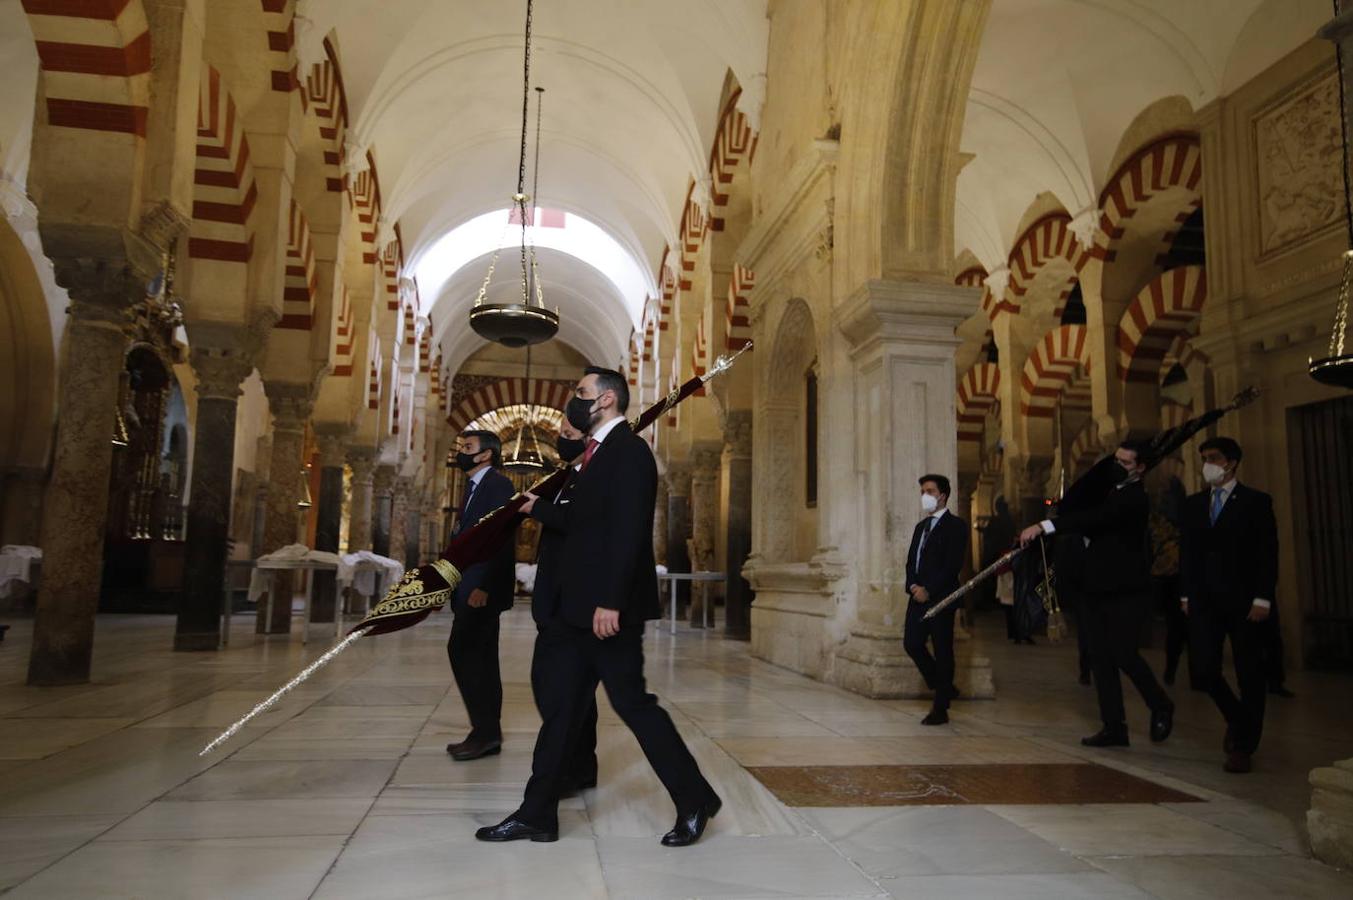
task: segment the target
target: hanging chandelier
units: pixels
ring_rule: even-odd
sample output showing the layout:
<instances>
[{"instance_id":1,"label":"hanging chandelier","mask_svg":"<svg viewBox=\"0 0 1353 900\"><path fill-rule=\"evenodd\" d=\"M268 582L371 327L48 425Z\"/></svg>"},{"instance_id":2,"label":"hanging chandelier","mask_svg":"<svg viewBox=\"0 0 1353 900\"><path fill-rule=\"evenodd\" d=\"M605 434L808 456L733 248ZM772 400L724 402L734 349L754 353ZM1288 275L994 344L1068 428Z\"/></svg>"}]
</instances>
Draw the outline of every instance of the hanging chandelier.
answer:
<instances>
[{"instance_id":1,"label":"hanging chandelier","mask_svg":"<svg viewBox=\"0 0 1353 900\"><path fill-rule=\"evenodd\" d=\"M1344 61L1340 43L1336 39L1335 43L1339 89L1343 187L1345 206L1344 210L1348 247L1343 255L1343 270L1327 355L1319 359L1311 359L1308 364L1309 375L1317 381L1331 386L1353 389L1353 348L1346 345L1348 325L1351 282L1353 278L1353 208L1350 204L1353 192L1350 188L1348 117L1344 80ZM1335 3L1336 16L1340 13L1342 4Z\"/></svg>"},{"instance_id":2,"label":"hanging chandelier","mask_svg":"<svg viewBox=\"0 0 1353 900\"><path fill-rule=\"evenodd\" d=\"M559 312L546 308L539 278L534 242L528 242L528 226L533 220L539 172L539 152L542 88L537 88L537 118L533 183L531 195L525 192L530 86L531 35L533 0L527 0L524 48L522 114L517 188L512 197L520 222L521 301L512 303L486 303L486 297L503 241L495 250L470 314L471 328L482 337L511 348L518 348L547 341L556 335L559 325Z\"/></svg>"}]
</instances>

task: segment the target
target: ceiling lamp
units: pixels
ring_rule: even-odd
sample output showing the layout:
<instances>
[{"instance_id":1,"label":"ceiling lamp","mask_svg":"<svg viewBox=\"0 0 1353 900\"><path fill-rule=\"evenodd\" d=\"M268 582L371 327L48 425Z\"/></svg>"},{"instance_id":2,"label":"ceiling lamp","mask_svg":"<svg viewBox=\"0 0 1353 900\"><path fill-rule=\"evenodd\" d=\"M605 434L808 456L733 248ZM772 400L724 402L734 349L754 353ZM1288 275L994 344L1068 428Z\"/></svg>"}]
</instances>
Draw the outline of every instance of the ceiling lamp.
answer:
<instances>
[{"instance_id":1,"label":"ceiling lamp","mask_svg":"<svg viewBox=\"0 0 1353 900\"><path fill-rule=\"evenodd\" d=\"M1343 270L1339 293L1336 302L1335 317L1326 358L1309 360L1308 370L1312 378L1324 384L1353 390L1353 348L1346 346L1349 314L1350 281L1353 274L1353 210L1350 206L1351 195L1349 166L1350 162L1347 110L1344 77L1344 62L1340 41L1335 41L1339 78L1340 115L1343 181L1348 248L1343 255Z\"/></svg>"},{"instance_id":2,"label":"ceiling lamp","mask_svg":"<svg viewBox=\"0 0 1353 900\"><path fill-rule=\"evenodd\" d=\"M546 308L539 279L534 244L528 244L528 225L534 219L528 212L528 200L534 213L539 170L539 148L542 88L537 88L537 123L532 194L525 193L526 159L530 86L530 61L533 0L527 0L524 48L524 71L520 149L517 188L512 198L520 220L521 299L519 303L492 304L484 302L501 247L494 253L470 314L470 324L474 331L482 337L511 348L518 348L547 341L556 335L559 325L559 312Z\"/></svg>"}]
</instances>

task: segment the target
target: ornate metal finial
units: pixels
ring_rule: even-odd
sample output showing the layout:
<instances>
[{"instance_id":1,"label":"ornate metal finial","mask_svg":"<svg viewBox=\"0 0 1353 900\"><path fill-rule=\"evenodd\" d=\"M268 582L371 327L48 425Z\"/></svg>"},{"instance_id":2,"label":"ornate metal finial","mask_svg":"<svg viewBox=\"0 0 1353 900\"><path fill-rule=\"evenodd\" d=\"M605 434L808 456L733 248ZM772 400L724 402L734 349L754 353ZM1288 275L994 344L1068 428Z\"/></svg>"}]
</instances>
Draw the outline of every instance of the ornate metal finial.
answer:
<instances>
[{"instance_id":1,"label":"ornate metal finial","mask_svg":"<svg viewBox=\"0 0 1353 900\"><path fill-rule=\"evenodd\" d=\"M716 358L709 371L701 377L702 383L706 383L716 376L730 369L739 356L752 348L753 342L749 339L746 344L739 349L732 356L722 355Z\"/></svg>"}]
</instances>

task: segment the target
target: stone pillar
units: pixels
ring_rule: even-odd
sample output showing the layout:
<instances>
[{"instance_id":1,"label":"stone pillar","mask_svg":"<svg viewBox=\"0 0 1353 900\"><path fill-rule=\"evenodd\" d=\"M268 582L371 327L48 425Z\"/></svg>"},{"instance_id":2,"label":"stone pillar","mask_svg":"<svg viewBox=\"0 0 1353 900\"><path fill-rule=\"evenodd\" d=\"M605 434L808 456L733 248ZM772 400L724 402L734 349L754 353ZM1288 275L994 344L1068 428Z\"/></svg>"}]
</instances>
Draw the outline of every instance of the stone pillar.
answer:
<instances>
[{"instance_id":1,"label":"stone pillar","mask_svg":"<svg viewBox=\"0 0 1353 900\"><path fill-rule=\"evenodd\" d=\"M850 344L857 421L870 423L855 432L856 468L861 478L859 521L870 524L865 533L851 543L857 588L856 606L844 645L837 653L830 679L842 687L870 696L924 696L928 691L919 673L902 649L901 634L906 610L903 569L915 524L921 519L917 482L922 473L937 472L957 478L957 433L954 395L956 327L974 311L977 293L968 288L915 281L871 281L860 287L836 313L835 323ZM989 660L960 656L956 682L967 696L990 696L992 688Z\"/></svg>"},{"instance_id":2,"label":"stone pillar","mask_svg":"<svg viewBox=\"0 0 1353 900\"><path fill-rule=\"evenodd\" d=\"M752 512L752 414L750 410L736 410L728 413L724 423L724 444L722 454L722 490L726 499L727 518L726 531L725 635L742 641L750 639L750 620L753 591L741 570L750 552Z\"/></svg>"},{"instance_id":3,"label":"stone pillar","mask_svg":"<svg viewBox=\"0 0 1353 900\"><path fill-rule=\"evenodd\" d=\"M656 564L666 566L667 562L667 518L669 498L666 477L659 477L657 485L653 531L653 543L655 560Z\"/></svg>"},{"instance_id":4,"label":"stone pillar","mask_svg":"<svg viewBox=\"0 0 1353 900\"><path fill-rule=\"evenodd\" d=\"M222 341L216 347L194 328L190 363L196 377L197 406L194 434L193 465L187 519L183 590L176 623L174 649L181 651L216 650L220 647L221 612L225 601L225 572L232 500L236 414L243 381L254 368L253 357L240 341Z\"/></svg>"},{"instance_id":5,"label":"stone pillar","mask_svg":"<svg viewBox=\"0 0 1353 900\"><path fill-rule=\"evenodd\" d=\"M372 549L372 522L374 454L369 448L348 448L347 461L352 471L348 552L352 553Z\"/></svg>"},{"instance_id":6,"label":"stone pillar","mask_svg":"<svg viewBox=\"0 0 1353 900\"><path fill-rule=\"evenodd\" d=\"M689 462L669 463L666 475L668 497L667 512L667 567L674 572L690 572L691 568L686 542L690 534L690 496L692 471ZM690 596L690 582L678 583L678 603L688 603Z\"/></svg>"},{"instance_id":7,"label":"stone pillar","mask_svg":"<svg viewBox=\"0 0 1353 900\"><path fill-rule=\"evenodd\" d=\"M346 453L347 428L335 429L327 428L319 431L317 436L320 452L321 478L318 503L315 549L337 553L339 549L339 537L341 526L343 494L343 470ZM318 622L333 622L337 599L336 573L320 571L313 574L315 580L312 596L312 620Z\"/></svg>"},{"instance_id":8,"label":"stone pillar","mask_svg":"<svg viewBox=\"0 0 1353 900\"><path fill-rule=\"evenodd\" d=\"M389 465L380 465L375 468L373 480L374 499L373 503L372 534L373 553L391 558L391 538L393 490L396 476L394 467Z\"/></svg>"},{"instance_id":9,"label":"stone pillar","mask_svg":"<svg viewBox=\"0 0 1353 900\"><path fill-rule=\"evenodd\" d=\"M714 442L700 442L693 447L692 456L690 504L692 557L690 561L692 571L712 571L715 563L715 550L718 528L720 460L722 448ZM707 618L711 618L706 607L714 601L712 584L704 582L692 587L691 593L690 622L693 627L703 627Z\"/></svg>"},{"instance_id":10,"label":"stone pillar","mask_svg":"<svg viewBox=\"0 0 1353 900\"><path fill-rule=\"evenodd\" d=\"M263 553L270 553L297 541L297 503L302 494L304 439L304 429L313 407L313 397L309 385L268 381L265 386L273 418L272 454L264 531ZM272 601L272 621L264 621L266 604L260 604L256 629L261 634L289 634L293 586L292 573L283 572L272 578L276 593Z\"/></svg>"},{"instance_id":11,"label":"stone pillar","mask_svg":"<svg viewBox=\"0 0 1353 900\"><path fill-rule=\"evenodd\" d=\"M401 476L395 479L391 497L389 535L389 556L402 563L406 563L407 547L408 505L412 482L410 478Z\"/></svg>"},{"instance_id":12,"label":"stone pillar","mask_svg":"<svg viewBox=\"0 0 1353 900\"><path fill-rule=\"evenodd\" d=\"M118 386L126 349L129 306L144 293L143 282L125 263L110 260L60 259L55 261L57 282L68 289L70 300L57 397L59 421L55 439L52 467L44 504L40 538L45 560L38 594L27 683L42 686L88 683L95 621L101 585L103 547Z\"/></svg>"}]
</instances>

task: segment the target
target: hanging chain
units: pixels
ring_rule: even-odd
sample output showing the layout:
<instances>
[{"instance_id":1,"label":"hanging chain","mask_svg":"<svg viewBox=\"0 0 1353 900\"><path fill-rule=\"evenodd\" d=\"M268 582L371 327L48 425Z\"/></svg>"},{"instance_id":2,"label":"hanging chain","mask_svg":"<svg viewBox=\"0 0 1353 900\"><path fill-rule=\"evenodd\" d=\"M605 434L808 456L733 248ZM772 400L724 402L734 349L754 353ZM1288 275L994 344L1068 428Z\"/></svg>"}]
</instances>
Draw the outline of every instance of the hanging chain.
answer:
<instances>
[{"instance_id":1,"label":"hanging chain","mask_svg":"<svg viewBox=\"0 0 1353 900\"><path fill-rule=\"evenodd\" d=\"M523 303L529 303L529 274L527 244L527 196L524 192L526 172L526 156L528 133L530 81L531 37L533 14L533 0L527 0L527 6L524 41L523 86L522 116L517 191L515 197L521 222L521 270Z\"/></svg>"},{"instance_id":2,"label":"hanging chain","mask_svg":"<svg viewBox=\"0 0 1353 900\"><path fill-rule=\"evenodd\" d=\"M533 218L534 224L534 213L540 210L538 197L540 138L544 88L537 87L537 117L533 169L533 180L531 197ZM543 291L539 280L536 257L536 248L533 241L530 250L531 280L535 287L536 300L539 306L544 307ZM525 302L529 303L529 298L524 298Z\"/></svg>"},{"instance_id":3,"label":"hanging chain","mask_svg":"<svg viewBox=\"0 0 1353 900\"><path fill-rule=\"evenodd\" d=\"M1330 341L1329 356L1333 358L1343 357L1349 312L1350 271L1353 266L1353 191L1350 184L1350 157L1343 55L1340 41L1335 41L1336 59L1337 63L1342 147L1342 169L1348 249L1345 253L1343 276L1336 308L1335 321ZM1340 0L1332 0L1336 20L1342 13Z\"/></svg>"}]
</instances>

